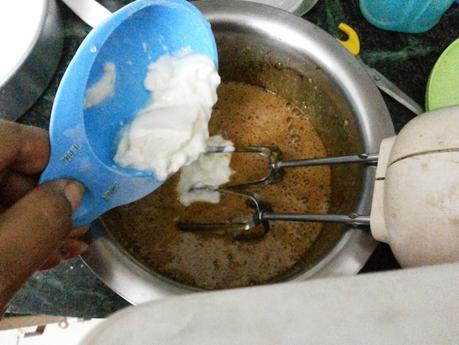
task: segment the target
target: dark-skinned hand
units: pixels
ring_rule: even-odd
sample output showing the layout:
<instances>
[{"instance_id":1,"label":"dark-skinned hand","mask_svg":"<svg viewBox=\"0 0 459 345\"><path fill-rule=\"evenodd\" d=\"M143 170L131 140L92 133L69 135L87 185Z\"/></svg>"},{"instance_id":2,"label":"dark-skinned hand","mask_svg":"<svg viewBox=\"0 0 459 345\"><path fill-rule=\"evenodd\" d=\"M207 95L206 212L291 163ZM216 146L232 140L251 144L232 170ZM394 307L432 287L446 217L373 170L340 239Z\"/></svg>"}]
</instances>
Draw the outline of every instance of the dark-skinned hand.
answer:
<instances>
[{"instance_id":1,"label":"dark-skinned hand","mask_svg":"<svg viewBox=\"0 0 459 345\"><path fill-rule=\"evenodd\" d=\"M41 129L0 120L0 317L14 295L31 275L38 270L49 269L64 261L79 255L87 248L87 244L78 239L87 231L88 227L72 229L71 215L77 208L85 190L78 182L69 180L58 180L37 186L37 178L48 162L50 149L47 132Z\"/></svg>"}]
</instances>

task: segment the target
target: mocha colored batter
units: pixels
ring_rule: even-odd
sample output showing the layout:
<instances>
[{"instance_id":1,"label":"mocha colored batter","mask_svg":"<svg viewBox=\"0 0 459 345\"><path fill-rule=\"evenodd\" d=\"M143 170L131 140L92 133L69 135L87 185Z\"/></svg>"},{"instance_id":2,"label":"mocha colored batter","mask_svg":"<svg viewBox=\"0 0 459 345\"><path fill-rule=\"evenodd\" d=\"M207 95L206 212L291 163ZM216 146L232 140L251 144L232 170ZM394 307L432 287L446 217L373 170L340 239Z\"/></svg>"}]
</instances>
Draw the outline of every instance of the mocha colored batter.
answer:
<instances>
[{"instance_id":1,"label":"mocha colored batter","mask_svg":"<svg viewBox=\"0 0 459 345\"><path fill-rule=\"evenodd\" d=\"M221 220L250 214L242 199L225 196L220 204L196 203L186 209L177 201L176 184L178 180L177 175L168 180L161 188L138 202L112 210L102 218L113 235L129 253L146 266L163 276L186 285L207 289L213 289L261 284L272 281L286 274L307 255L308 249L320 233L322 225L315 223L271 222L271 230L263 239L249 242L236 240L227 235L184 233L176 228L175 223L177 219ZM215 107L210 124L210 134L221 134L237 146L250 145L276 145L282 150L285 159L309 158L326 156L326 151L321 140L308 119L308 115L289 104L283 99L272 93L256 86L231 82L220 85L218 102ZM282 182L254 189L278 211L327 213L330 194L330 167L288 169ZM238 172L233 177L249 180L259 177L264 171L262 162L252 157L243 157L234 155L231 164L232 169Z\"/></svg>"}]
</instances>

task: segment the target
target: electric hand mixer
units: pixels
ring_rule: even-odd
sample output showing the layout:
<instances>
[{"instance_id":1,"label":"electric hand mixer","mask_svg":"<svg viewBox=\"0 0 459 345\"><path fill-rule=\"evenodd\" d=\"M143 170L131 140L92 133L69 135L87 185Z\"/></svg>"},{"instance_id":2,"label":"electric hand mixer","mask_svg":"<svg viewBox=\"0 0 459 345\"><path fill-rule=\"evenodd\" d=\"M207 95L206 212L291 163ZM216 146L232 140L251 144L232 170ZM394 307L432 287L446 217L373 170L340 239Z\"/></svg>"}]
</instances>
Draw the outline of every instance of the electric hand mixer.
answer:
<instances>
[{"instance_id":1,"label":"electric hand mixer","mask_svg":"<svg viewBox=\"0 0 459 345\"><path fill-rule=\"evenodd\" d=\"M398 136L385 139L381 144L379 154L367 154L298 160L282 160L280 151L275 147L247 147L234 149L236 153L261 155L267 162L268 173L257 180L218 188L211 186L197 186L192 189L214 191L226 194L232 194L244 198L255 211L251 216L233 221L213 223L198 223L179 221L177 225L182 231L197 232L209 231L228 233L239 239L263 236L269 231L269 221L298 221L343 223L353 227L371 227L371 232L375 239L389 243L397 258L403 266L410 266L459 260L459 107L439 110L419 116L406 125ZM256 194L246 190L247 186L261 186L281 180L285 169L323 165L356 164L377 164L376 178L370 215L303 214L276 212ZM225 148L216 147L211 149L208 154L225 153Z\"/></svg>"},{"instance_id":2,"label":"electric hand mixer","mask_svg":"<svg viewBox=\"0 0 459 345\"><path fill-rule=\"evenodd\" d=\"M182 0L137 0L112 15L106 12L108 18L87 36L69 66L56 96L50 125L51 155L49 164L41 177L41 183L58 178L71 178L83 183L87 192L73 219L76 226L90 222L111 208L137 200L150 193L161 185L152 172L122 168L113 162L116 139L120 130L146 103L149 95L142 85L148 64L164 54L173 53L184 48L207 55L217 64L216 44L208 23L194 6ZM268 158L270 174L256 183L260 184L275 182L287 167L311 166L325 164L378 163L371 215L322 215L275 213L255 195L241 191L241 185L219 191L242 194L254 204L256 212L249 221L238 224L181 224L182 229L192 231L214 228L249 231L260 223L268 230L268 222L276 220L338 222L354 226L370 226L375 239L389 242L401 264L412 265L459 260L459 112L459 108L450 108L423 115L410 122L397 137L384 140L379 154L362 154L354 156L322 158L299 161L281 161L273 148L245 148L241 150L261 154ZM116 78L114 96L95 107L84 109L85 90L102 76L103 66L107 61L119 66ZM65 0L77 6L79 1Z\"/></svg>"}]
</instances>

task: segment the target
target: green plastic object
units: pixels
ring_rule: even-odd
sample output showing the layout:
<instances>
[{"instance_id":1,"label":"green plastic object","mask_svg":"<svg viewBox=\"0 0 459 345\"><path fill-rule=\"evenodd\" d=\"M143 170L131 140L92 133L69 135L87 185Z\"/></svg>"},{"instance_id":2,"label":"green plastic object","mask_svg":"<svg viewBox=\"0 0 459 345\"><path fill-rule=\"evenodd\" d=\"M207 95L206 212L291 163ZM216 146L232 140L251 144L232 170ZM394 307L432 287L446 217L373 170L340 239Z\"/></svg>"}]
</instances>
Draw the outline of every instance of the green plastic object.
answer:
<instances>
[{"instance_id":1,"label":"green plastic object","mask_svg":"<svg viewBox=\"0 0 459 345\"><path fill-rule=\"evenodd\" d=\"M459 105L459 39L456 39L440 56L431 72L427 86L426 95L426 110L430 111L436 109L454 105Z\"/></svg>"}]
</instances>

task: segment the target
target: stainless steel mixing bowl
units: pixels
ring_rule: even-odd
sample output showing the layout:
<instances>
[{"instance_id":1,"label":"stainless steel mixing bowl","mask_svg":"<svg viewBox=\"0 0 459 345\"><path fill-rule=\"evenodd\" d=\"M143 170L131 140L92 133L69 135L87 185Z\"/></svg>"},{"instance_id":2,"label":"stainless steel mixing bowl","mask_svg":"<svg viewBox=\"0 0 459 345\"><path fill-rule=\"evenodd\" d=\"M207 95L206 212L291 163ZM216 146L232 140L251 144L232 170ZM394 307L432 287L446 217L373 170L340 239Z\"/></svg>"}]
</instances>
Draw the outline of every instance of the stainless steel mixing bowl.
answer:
<instances>
[{"instance_id":1,"label":"stainless steel mixing bowl","mask_svg":"<svg viewBox=\"0 0 459 345\"><path fill-rule=\"evenodd\" d=\"M242 81L265 87L279 94L300 107L312 107L315 116L311 119L322 139L330 156L360 152L377 153L381 139L394 134L392 123L384 101L370 78L358 62L332 37L313 24L281 10L249 2L204 2L196 3L210 21L218 43L221 74L224 80ZM190 292L190 288L179 285L156 274L136 260L116 240L110 230L97 223L92 230L90 250L83 256L86 263L109 287L134 304L175 294ZM356 274L364 264L375 247L375 242L369 233L355 229L343 230L339 225L326 224L317 241L308 253L307 263L280 280L304 279L328 276ZM332 172L332 192L330 212L335 213L355 211L362 214L369 214L375 167L333 167Z\"/></svg>"}]
</instances>

